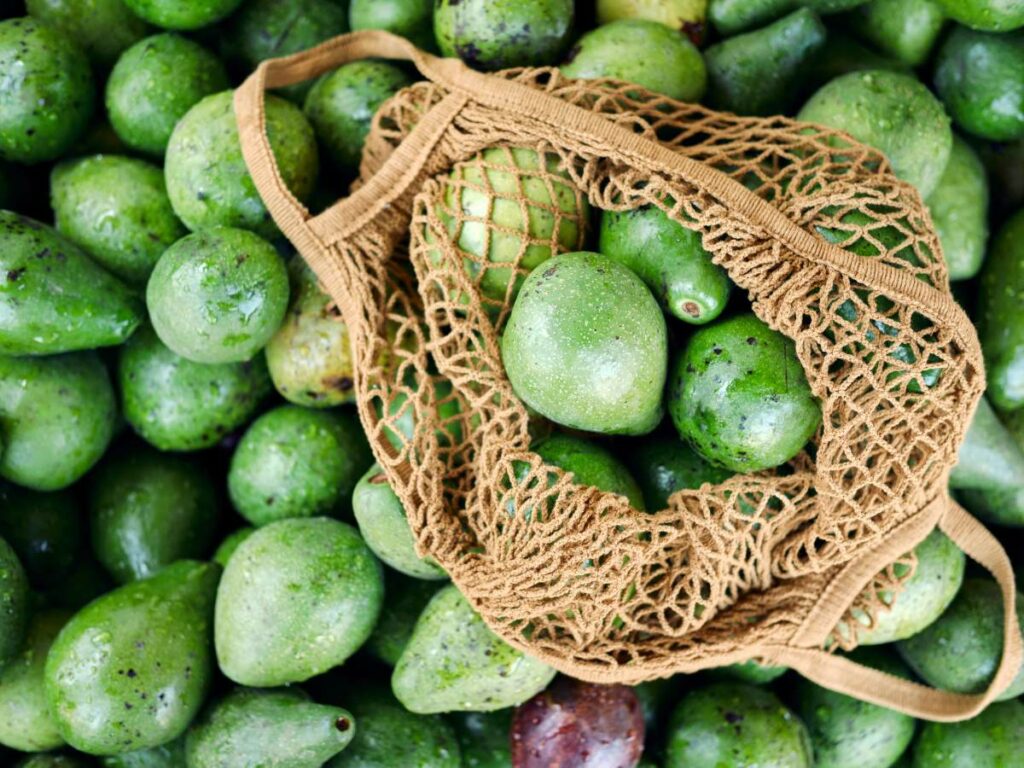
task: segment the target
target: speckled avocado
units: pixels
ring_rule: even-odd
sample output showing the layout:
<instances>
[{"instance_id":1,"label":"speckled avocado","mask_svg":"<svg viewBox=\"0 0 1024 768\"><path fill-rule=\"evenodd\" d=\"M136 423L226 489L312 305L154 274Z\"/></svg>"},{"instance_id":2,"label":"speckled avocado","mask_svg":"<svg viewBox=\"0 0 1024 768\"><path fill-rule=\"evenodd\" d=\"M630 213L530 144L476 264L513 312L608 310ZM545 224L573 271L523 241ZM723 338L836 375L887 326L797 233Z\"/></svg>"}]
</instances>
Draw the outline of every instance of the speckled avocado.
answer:
<instances>
[{"instance_id":1,"label":"speckled avocado","mask_svg":"<svg viewBox=\"0 0 1024 768\"><path fill-rule=\"evenodd\" d=\"M75 482L96 463L105 451L113 435L117 416L114 392L107 371L94 352L82 352L65 355L40 358L0 357L0 421L3 425L4 449L0 457L0 476L25 487L41 491L59 490Z\"/></svg>"},{"instance_id":2,"label":"speckled avocado","mask_svg":"<svg viewBox=\"0 0 1024 768\"><path fill-rule=\"evenodd\" d=\"M164 33L145 38L123 53L112 70L106 84L105 97L107 112L111 125L119 138L129 147L151 155L163 156L176 123L198 102L205 97L225 90L229 85L227 72L218 58L196 42L172 33Z\"/></svg>"},{"instance_id":3,"label":"speckled avocado","mask_svg":"<svg viewBox=\"0 0 1024 768\"><path fill-rule=\"evenodd\" d=\"M124 417L138 434L160 450L187 451L210 447L249 420L272 389L264 358L260 355L247 362L211 365L192 362L176 354L161 342L149 325L142 327L120 351L117 376L121 392Z\"/></svg>"},{"instance_id":4,"label":"speckled avocado","mask_svg":"<svg viewBox=\"0 0 1024 768\"><path fill-rule=\"evenodd\" d=\"M419 617L411 637L395 667L392 679L392 688L397 698L408 711L424 714L458 711L492 711L522 703L547 686L556 673L554 669L510 647L489 629L454 585L448 585L435 595Z\"/></svg>"},{"instance_id":5,"label":"speckled avocado","mask_svg":"<svg viewBox=\"0 0 1024 768\"><path fill-rule=\"evenodd\" d=\"M329 157L340 170L351 172L358 171L364 141L369 131L372 118L381 104L401 88L411 84L409 76L395 65L380 61L367 60L353 62L342 66L318 80L310 90L305 100L304 111Z\"/></svg>"},{"instance_id":6,"label":"speckled avocado","mask_svg":"<svg viewBox=\"0 0 1024 768\"><path fill-rule=\"evenodd\" d=\"M512 763L509 734L511 730L512 710L505 709L487 713L474 712L460 713L452 713L447 717L454 729L460 748L463 768L508 768Z\"/></svg>"},{"instance_id":7,"label":"speckled avocado","mask_svg":"<svg viewBox=\"0 0 1024 768\"><path fill-rule=\"evenodd\" d=\"M370 549L387 565L409 576L417 578L434 580L447 578L447 574L431 559L418 557L415 548L415 541L407 519L403 505L392 489L379 465L374 464L363 476L356 485L352 498L352 507L360 532Z\"/></svg>"},{"instance_id":8,"label":"speckled avocado","mask_svg":"<svg viewBox=\"0 0 1024 768\"><path fill-rule=\"evenodd\" d=\"M437 42L443 55L460 58L472 67L487 70L498 70L512 67L554 65L568 44L573 25L574 3L570 0L436 0L434 14L434 31Z\"/></svg>"},{"instance_id":9,"label":"speckled avocado","mask_svg":"<svg viewBox=\"0 0 1024 768\"><path fill-rule=\"evenodd\" d=\"M228 487L231 500L240 514L256 527L287 518L334 514L350 508L353 490L362 474L372 462L372 455L356 415L349 410L319 411L286 404L263 414L246 431L233 454L228 475Z\"/></svg>"},{"instance_id":10,"label":"speckled avocado","mask_svg":"<svg viewBox=\"0 0 1024 768\"><path fill-rule=\"evenodd\" d=\"M693 691L685 695L673 713L668 726L665 768L719 768L723 765L749 766L770 764L774 768L810 768L814 763L811 745L805 725L769 691L753 686L734 683L716 683Z\"/></svg>"},{"instance_id":11,"label":"speckled avocado","mask_svg":"<svg viewBox=\"0 0 1024 768\"><path fill-rule=\"evenodd\" d=\"M0 158L22 163L35 163L55 159L68 150L83 133L93 113L95 99L92 72L88 59L76 43L53 26L25 17L0 21L0 72L19 74L5 80L0 92Z\"/></svg>"},{"instance_id":12,"label":"speckled avocado","mask_svg":"<svg viewBox=\"0 0 1024 768\"><path fill-rule=\"evenodd\" d=\"M422 766L432 768L459 768L465 765L460 760L460 750L451 726L440 717L414 714L404 709L386 689L371 687L361 689L352 695L350 707L357 723L356 733L349 747L326 764L325 768L399 768L403 766Z\"/></svg>"},{"instance_id":13,"label":"speckled avocado","mask_svg":"<svg viewBox=\"0 0 1024 768\"><path fill-rule=\"evenodd\" d=\"M211 24L223 18L234 11L243 0L123 0L131 11L141 18L159 27L178 30L192 30Z\"/></svg>"},{"instance_id":14,"label":"speckled avocado","mask_svg":"<svg viewBox=\"0 0 1024 768\"><path fill-rule=\"evenodd\" d=\"M61 584L74 566L82 545L82 523L76 495L67 490L50 493L38 493L19 486L0 481L0 534L16 552L33 588L40 589Z\"/></svg>"},{"instance_id":15,"label":"speckled avocado","mask_svg":"<svg viewBox=\"0 0 1024 768\"><path fill-rule=\"evenodd\" d=\"M1024 25L1024 5L1017 0L934 0L941 8L947 17L967 27L978 30L1002 32L1016 29Z\"/></svg>"},{"instance_id":16,"label":"speckled avocado","mask_svg":"<svg viewBox=\"0 0 1024 768\"><path fill-rule=\"evenodd\" d=\"M26 0L26 9L31 16L41 22L54 26L84 49L90 59L101 67L109 67L121 52L146 35L147 24L128 9L122 0Z\"/></svg>"},{"instance_id":17,"label":"speckled avocado","mask_svg":"<svg viewBox=\"0 0 1024 768\"><path fill-rule=\"evenodd\" d=\"M699 101L704 94L707 84L707 73L704 61L699 51L681 32L670 29L660 23L643 19L629 19L612 22L584 34L566 56L566 61L561 67L562 74L572 78L612 78L636 84L648 90L682 101Z\"/></svg>"},{"instance_id":18,"label":"speckled avocado","mask_svg":"<svg viewBox=\"0 0 1024 768\"><path fill-rule=\"evenodd\" d=\"M852 28L863 38L868 41L880 51L909 66L920 66L927 58L936 41L943 26L946 16L937 0L872 0L858 8L850 18Z\"/></svg>"},{"instance_id":19,"label":"speckled avocado","mask_svg":"<svg viewBox=\"0 0 1024 768\"><path fill-rule=\"evenodd\" d=\"M21 647L25 636L28 614L28 581L24 570L15 552L4 539L0 537L0 671L15 656Z\"/></svg>"},{"instance_id":20,"label":"speckled avocado","mask_svg":"<svg viewBox=\"0 0 1024 768\"><path fill-rule=\"evenodd\" d=\"M926 200L942 249L951 280L965 280L974 277L980 270L985 254L988 237L988 215L989 191L984 167L974 150L961 137L955 136L948 163L936 187Z\"/></svg>"},{"instance_id":21,"label":"speckled avocado","mask_svg":"<svg viewBox=\"0 0 1024 768\"><path fill-rule=\"evenodd\" d=\"M216 227L186 236L165 251L154 268L146 287L146 302L153 328L162 341L175 352L195 362L213 364L243 362L251 359L272 337L282 322L287 308L289 293L287 270L280 256L271 244L251 232L227 227Z\"/></svg>"},{"instance_id":22,"label":"speckled avocado","mask_svg":"<svg viewBox=\"0 0 1024 768\"><path fill-rule=\"evenodd\" d=\"M216 492L212 481L200 465L183 457L160 453L142 444L128 444L105 459L91 477L89 496L90 522L93 550L98 560L119 583L148 577L176 560L205 557L212 544L218 516Z\"/></svg>"},{"instance_id":23,"label":"speckled avocado","mask_svg":"<svg viewBox=\"0 0 1024 768\"><path fill-rule=\"evenodd\" d=\"M1024 704L1019 701L1007 701L991 705L973 718L958 723L924 723L914 750L913 768L975 768L982 766L993 768L1016 768L1024 751Z\"/></svg>"},{"instance_id":24,"label":"speckled avocado","mask_svg":"<svg viewBox=\"0 0 1024 768\"><path fill-rule=\"evenodd\" d=\"M408 577L388 567L385 571L385 597L378 620L365 645L366 650L376 658L393 667L400 657L411 636L417 619L427 604L440 588L438 581Z\"/></svg>"},{"instance_id":25,"label":"speckled avocado","mask_svg":"<svg viewBox=\"0 0 1024 768\"><path fill-rule=\"evenodd\" d=\"M727 469L714 465L707 461L690 446L673 437L656 437L644 441L629 452L628 461L643 494L648 509L653 510L665 509L672 494L681 489L695 489L706 483L717 484L729 479L734 473Z\"/></svg>"},{"instance_id":26,"label":"speckled avocado","mask_svg":"<svg viewBox=\"0 0 1024 768\"><path fill-rule=\"evenodd\" d=\"M517 395L540 414L564 426L604 433L641 434L652 431L663 415L661 400L667 366L667 333L664 317L656 301L642 281L625 266L595 253L579 252L553 257L529 275L510 314L502 340L502 352L506 371Z\"/></svg>"},{"instance_id":27,"label":"speckled avocado","mask_svg":"<svg viewBox=\"0 0 1024 768\"><path fill-rule=\"evenodd\" d=\"M101 265L130 284L144 284L163 251L188 232L174 213L166 193L163 174L160 168L138 159L108 155L97 155L57 166L51 175L50 194L57 230L80 246Z\"/></svg>"},{"instance_id":28,"label":"speckled avocado","mask_svg":"<svg viewBox=\"0 0 1024 768\"><path fill-rule=\"evenodd\" d=\"M603 491L625 496L634 509L645 510L644 497L637 482L626 467L606 449L597 444L579 437L563 434L558 434L545 438L531 447L546 463L554 465L574 475L575 484L596 487Z\"/></svg>"},{"instance_id":29,"label":"speckled avocado","mask_svg":"<svg viewBox=\"0 0 1024 768\"><path fill-rule=\"evenodd\" d=\"M952 145L950 122L942 105L923 84L911 76L889 71L872 70L852 73L837 78L819 89L804 105L797 116L799 120L826 125L847 132L859 141L876 148L886 155L896 175L915 186L923 198L927 197L936 187L948 160Z\"/></svg>"},{"instance_id":30,"label":"speckled avocado","mask_svg":"<svg viewBox=\"0 0 1024 768\"><path fill-rule=\"evenodd\" d=\"M731 284L725 270L711 262L711 256L703 247L700 233L679 224L658 208L650 205L622 212L606 211L602 214L598 249L600 253L628 267L642 279L666 311L687 323L701 325L715 319L724 309L729 298Z\"/></svg>"},{"instance_id":31,"label":"speckled avocado","mask_svg":"<svg viewBox=\"0 0 1024 768\"><path fill-rule=\"evenodd\" d=\"M46 225L11 212L0 211L0 354L19 355L45 355L119 344L129 337L143 319L141 300L126 285L97 265L76 245Z\"/></svg>"},{"instance_id":32,"label":"speckled avocado","mask_svg":"<svg viewBox=\"0 0 1024 768\"><path fill-rule=\"evenodd\" d=\"M262 201L248 172L242 154L233 107L233 91L224 91L202 98L178 121L169 140L165 157L165 171L168 195L179 218L192 230L206 229L217 225L250 229L265 237L274 237L277 229ZM269 140L285 184L299 200L307 200L314 187L318 162L316 142L312 128L296 105L269 94L266 100L266 117Z\"/></svg>"},{"instance_id":33,"label":"speckled avocado","mask_svg":"<svg viewBox=\"0 0 1024 768\"><path fill-rule=\"evenodd\" d=\"M738 316L702 329L693 335L675 365L668 389L669 410L677 431L707 460L736 472L751 472L780 465L795 456L813 435L821 421L821 409L811 393L792 340L773 330L752 314Z\"/></svg>"},{"instance_id":34,"label":"speckled avocado","mask_svg":"<svg viewBox=\"0 0 1024 768\"><path fill-rule=\"evenodd\" d=\"M985 358L988 387L986 396L998 408L1011 411L1024 405L1024 317L1020 310L1024 287L1024 208L1013 215L1003 226L995 238L981 276L981 287L978 303L977 326Z\"/></svg>"},{"instance_id":35,"label":"speckled avocado","mask_svg":"<svg viewBox=\"0 0 1024 768\"><path fill-rule=\"evenodd\" d=\"M353 716L345 709L313 702L298 689L259 690L236 688L211 706L189 730L186 742L186 762L189 768L246 768L257 765L278 768L318 768L349 745L357 731Z\"/></svg>"},{"instance_id":36,"label":"speckled avocado","mask_svg":"<svg viewBox=\"0 0 1024 768\"><path fill-rule=\"evenodd\" d=\"M302 681L341 664L365 642L377 620L383 597L382 568L353 527L328 518L293 518L265 525L243 542L228 561L217 594L215 629L216 651L222 673L239 684L266 687Z\"/></svg>"},{"instance_id":37,"label":"speckled avocado","mask_svg":"<svg viewBox=\"0 0 1024 768\"><path fill-rule=\"evenodd\" d=\"M95 754L115 754L159 745L178 737L198 713L212 678L213 655L210 640L213 600L220 568L211 564L181 560L152 577L126 585L104 595L75 615L59 634L48 655L45 670L47 699L61 736L76 749Z\"/></svg>"},{"instance_id":38,"label":"speckled avocado","mask_svg":"<svg viewBox=\"0 0 1024 768\"><path fill-rule=\"evenodd\" d=\"M429 50L436 47L433 30L433 0L352 0L349 4L349 24L353 31L368 29L382 29L405 37L421 48Z\"/></svg>"},{"instance_id":39,"label":"speckled avocado","mask_svg":"<svg viewBox=\"0 0 1024 768\"><path fill-rule=\"evenodd\" d=\"M294 257L288 266L291 295L289 307L281 325L266 347L267 366L276 389L285 399L302 406L323 408L355 402L354 369L348 328L338 315L329 296L321 290L314 274L300 257Z\"/></svg>"}]
</instances>

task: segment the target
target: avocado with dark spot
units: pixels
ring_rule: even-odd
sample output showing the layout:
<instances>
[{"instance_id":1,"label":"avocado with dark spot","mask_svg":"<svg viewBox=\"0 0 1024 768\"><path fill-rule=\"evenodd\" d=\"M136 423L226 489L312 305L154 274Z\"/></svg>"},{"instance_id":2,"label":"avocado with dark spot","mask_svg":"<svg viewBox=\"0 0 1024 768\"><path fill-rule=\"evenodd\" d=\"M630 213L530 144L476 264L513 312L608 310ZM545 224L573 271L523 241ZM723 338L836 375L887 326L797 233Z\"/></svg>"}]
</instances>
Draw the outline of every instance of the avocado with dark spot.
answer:
<instances>
[{"instance_id":1,"label":"avocado with dark spot","mask_svg":"<svg viewBox=\"0 0 1024 768\"><path fill-rule=\"evenodd\" d=\"M996 408L1010 412L1024 406L1024 314L1020 311L1024 298L1024 208L1013 215L1003 226L992 243L981 277L976 324L984 353L987 378L987 397Z\"/></svg>"},{"instance_id":2,"label":"avocado with dark spot","mask_svg":"<svg viewBox=\"0 0 1024 768\"><path fill-rule=\"evenodd\" d=\"M939 36L945 20L945 15L939 3L934 0L872 0L857 9L849 18L851 28L878 50L909 66L919 66L926 60Z\"/></svg>"},{"instance_id":3,"label":"avocado with dark spot","mask_svg":"<svg viewBox=\"0 0 1024 768\"><path fill-rule=\"evenodd\" d=\"M960 136L954 136L952 150L945 169L936 187L926 200L942 248L950 279L954 281L970 279L978 273L984 260L988 238L989 188L984 166L975 151Z\"/></svg>"},{"instance_id":4,"label":"avocado with dark spot","mask_svg":"<svg viewBox=\"0 0 1024 768\"><path fill-rule=\"evenodd\" d=\"M914 748L913 768L981 768L1016 768L1024 751L1024 703L1017 701L1007 701L993 704L971 719L953 723L924 722L920 735Z\"/></svg>"},{"instance_id":5,"label":"avocado with dark spot","mask_svg":"<svg viewBox=\"0 0 1024 768\"><path fill-rule=\"evenodd\" d=\"M353 31L368 29L382 29L404 37L422 49L431 50L436 48L433 29L433 0L351 0L349 4L349 24Z\"/></svg>"},{"instance_id":6,"label":"avocado with dark spot","mask_svg":"<svg viewBox=\"0 0 1024 768\"><path fill-rule=\"evenodd\" d=\"M384 572L385 590L385 599L377 622L365 645L366 650L376 658L393 667L397 662L413 631L417 618L440 587L437 581L408 577L388 567Z\"/></svg>"},{"instance_id":7,"label":"avocado with dark spot","mask_svg":"<svg viewBox=\"0 0 1024 768\"><path fill-rule=\"evenodd\" d=\"M510 708L487 713L476 712L450 713L446 719L452 724L460 749L463 768L508 768L512 763L510 740L513 710Z\"/></svg>"},{"instance_id":8,"label":"avocado with dark spot","mask_svg":"<svg viewBox=\"0 0 1024 768\"><path fill-rule=\"evenodd\" d=\"M71 491L66 490L49 493L41 493L0 481L0 533L17 553L33 587L39 589L60 585L74 566L82 546L82 528L78 500Z\"/></svg>"},{"instance_id":9,"label":"avocado with dark spot","mask_svg":"<svg viewBox=\"0 0 1024 768\"><path fill-rule=\"evenodd\" d=\"M146 23L128 9L122 0L26 0L25 6L29 14L39 21L54 26L84 49L89 58L102 69L109 67L124 50L146 35L148 27Z\"/></svg>"},{"instance_id":10,"label":"avocado with dark spot","mask_svg":"<svg viewBox=\"0 0 1024 768\"><path fill-rule=\"evenodd\" d=\"M132 334L143 318L143 306L135 292L88 257L79 247L50 227L14 213L0 210L0 355L46 355L120 344Z\"/></svg>"},{"instance_id":11,"label":"avocado with dark spot","mask_svg":"<svg viewBox=\"0 0 1024 768\"><path fill-rule=\"evenodd\" d=\"M656 437L644 441L631 449L628 455L628 462L641 489L648 509L659 510L667 508L669 497L678 490L700 488L704 483L718 484L734 476L730 470L709 463L689 445L673 437Z\"/></svg>"},{"instance_id":12,"label":"avocado with dark spot","mask_svg":"<svg viewBox=\"0 0 1024 768\"><path fill-rule=\"evenodd\" d=\"M29 607L29 585L25 572L15 552L4 539L0 537L0 670L17 654L22 645L26 631Z\"/></svg>"},{"instance_id":13,"label":"avocado with dark spot","mask_svg":"<svg viewBox=\"0 0 1024 768\"><path fill-rule=\"evenodd\" d=\"M210 639L213 604L220 568L212 564L181 560L147 579L132 582L100 597L76 614L59 634L48 655L45 670L47 698L62 737L74 748L94 754L119 754L166 743L181 735L201 708L213 676L213 654Z\"/></svg>"},{"instance_id":14,"label":"avocado with dark spot","mask_svg":"<svg viewBox=\"0 0 1024 768\"><path fill-rule=\"evenodd\" d=\"M155 0L123 0L129 9L138 16L154 25L168 29L183 30L191 30L200 28L218 21L234 11L240 4L242 0Z\"/></svg>"},{"instance_id":15,"label":"avocado with dark spot","mask_svg":"<svg viewBox=\"0 0 1024 768\"><path fill-rule=\"evenodd\" d=\"M596 0L596 17L599 26L621 19L638 18L659 22L671 29L683 32L696 45L700 46L707 34L707 0Z\"/></svg>"}]
</instances>

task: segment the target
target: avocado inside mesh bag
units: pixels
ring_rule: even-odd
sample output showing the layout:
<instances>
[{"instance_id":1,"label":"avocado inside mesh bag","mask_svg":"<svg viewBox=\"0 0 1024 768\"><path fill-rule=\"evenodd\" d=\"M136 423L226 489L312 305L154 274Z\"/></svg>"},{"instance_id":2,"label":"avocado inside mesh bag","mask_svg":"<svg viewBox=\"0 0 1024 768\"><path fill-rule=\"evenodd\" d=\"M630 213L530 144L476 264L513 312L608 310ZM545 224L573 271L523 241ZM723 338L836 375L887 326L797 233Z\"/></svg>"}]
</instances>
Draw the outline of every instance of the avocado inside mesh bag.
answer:
<instances>
[{"instance_id":1,"label":"avocado inside mesh bag","mask_svg":"<svg viewBox=\"0 0 1024 768\"><path fill-rule=\"evenodd\" d=\"M489 625L507 641L573 676L597 682L633 682L752 659L790 666L823 685L919 716L952 721L979 711L1012 680L1020 661L1012 569L997 541L947 497L946 478L985 382L975 331L951 297L939 244L918 194L894 176L883 156L838 132L780 117L744 118L674 101L617 81L573 81L548 68L483 75L418 51L404 40L377 31L342 36L297 56L265 62L236 93L236 112L249 169L271 213L337 303L351 336L360 414L378 460L404 505L420 550L441 564ZM733 477L721 485L676 492L666 509L639 513L624 498L580 485L529 450L528 415L502 369L498 339L523 277L546 257L581 246L587 207L624 210L657 205L672 219L701 233L703 245L751 300L756 315L792 340L825 417L811 449L777 470ZM857 629L877 616L913 569L907 555L937 524L1000 581L1006 603L1005 658L988 692L970 696L937 691L856 665L837 652L857 645ZM428 79L399 92L376 115L353 194L313 218L287 191L277 173L262 125L263 90L314 76L346 61L368 57L411 59Z\"/></svg>"}]
</instances>

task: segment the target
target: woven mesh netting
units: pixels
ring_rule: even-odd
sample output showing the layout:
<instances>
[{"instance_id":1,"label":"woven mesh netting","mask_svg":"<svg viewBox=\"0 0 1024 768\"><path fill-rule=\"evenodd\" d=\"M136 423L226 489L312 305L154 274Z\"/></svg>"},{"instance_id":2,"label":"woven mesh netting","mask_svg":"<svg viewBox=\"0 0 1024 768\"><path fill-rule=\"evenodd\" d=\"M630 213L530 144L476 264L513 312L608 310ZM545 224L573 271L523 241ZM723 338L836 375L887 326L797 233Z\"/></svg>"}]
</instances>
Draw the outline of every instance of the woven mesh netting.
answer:
<instances>
[{"instance_id":1,"label":"woven mesh netting","mask_svg":"<svg viewBox=\"0 0 1024 768\"><path fill-rule=\"evenodd\" d=\"M613 81L570 81L551 69L503 72L505 77L583 108L731 178L737 184L690 177L669 164L573 130L468 100L444 129L414 184L367 227L333 243L357 360L360 409L375 451L405 507L420 549L440 562L488 623L510 642L585 680L630 682L714 665L716 658L744 649L787 642L843 565L881 540L940 493L984 381L976 342L953 306L940 250L918 193L894 177L882 155L836 132L780 118L741 118L674 101ZM784 467L674 494L667 509L640 513L620 497L583 486L530 451L530 417L503 372L498 340L521 278L548 255L581 248L588 228L583 202L611 211L653 205L702 235L703 245L750 299L757 316L792 339L825 419L810 448ZM400 92L378 114L364 154L361 178L369 180L429 110L449 94L441 85L422 83ZM914 564L908 557L878 574L825 644L832 648L856 646L857 628L886 608L879 593L896 593ZM751 191L803 230L858 256L843 269L774 233L742 204Z\"/></svg>"}]
</instances>

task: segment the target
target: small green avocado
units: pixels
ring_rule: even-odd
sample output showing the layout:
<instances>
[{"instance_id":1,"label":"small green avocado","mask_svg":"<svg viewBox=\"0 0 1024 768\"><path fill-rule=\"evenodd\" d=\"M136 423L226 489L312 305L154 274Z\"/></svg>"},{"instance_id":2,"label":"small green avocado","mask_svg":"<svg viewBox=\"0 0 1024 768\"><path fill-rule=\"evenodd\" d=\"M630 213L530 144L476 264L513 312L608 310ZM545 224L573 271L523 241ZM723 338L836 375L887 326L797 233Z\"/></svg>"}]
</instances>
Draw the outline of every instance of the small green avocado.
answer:
<instances>
[{"instance_id":1,"label":"small green avocado","mask_svg":"<svg viewBox=\"0 0 1024 768\"><path fill-rule=\"evenodd\" d=\"M677 318L694 325L702 325L718 317L726 306L732 285L725 270L711 262L711 256L703 247L700 233L671 220L666 213L653 205L621 212L605 211L602 215L598 250L603 255L625 265L637 274L654 294L664 309Z\"/></svg>"},{"instance_id":2,"label":"small green avocado","mask_svg":"<svg viewBox=\"0 0 1024 768\"><path fill-rule=\"evenodd\" d=\"M125 49L146 35L148 25L128 9L122 0L26 0L26 9L31 16L39 21L55 27L80 45L92 61L102 69L109 67Z\"/></svg>"},{"instance_id":3,"label":"small green avocado","mask_svg":"<svg viewBox=\"0 0 1024 768\"><path fill-rule=\"evenodd\" d=\"M1024 5L1017 0L935 0L947 17L967 27L977 30L1000 32L1010 31L1024 26Z\"/></svg>"},{"instance_id":4,"label":"small green avocado","mask_svg":"<svg viewBox=\"0 0 1024 768\"><path fill-rule=\"evenodd\" d=\"M433 0L352 0L349 4L349 24L353 31L368 29L382 29L407 38L419 47L426 50L432 50L436 48L433 29Z\"/></svg>"},{"instance_id":5,"label":"small green avocado","mask_svg":"<svg viewBox=\"0 0 1024 768\"><path fill-rule=\"evenodd\" d=\"M27 576L15 552L4 539L0 537L0 670L17 654L22 645L26 630L29 606L29 590Z\"/></svg>"},{"instance_id":6,"label":"small green avocado","mask_svg":"<svg viewBox=\"0 0 1024 768\"><path fill-rule=\"evenodd\" d=\"M188 768L319 768L349 745L358 730L353 716L346 709L315 703L299 689L281 689L261 690L236 688L211 706L189 730L186 740L185 757Z\"/></svg>"},{"instance_id":7,"label":"small green avocado","mask_svg":"<svg viewBox=\"0 0 1024 768\"><path fill-rule=\"evenodd\" d=\"M1024 751L1024 704L1018 700L992 704L973 718L954 723L939 723L925 722L914 749L913 768L981 768L1016 768Z\"/></svg>"},{"instance_id":8,"label":"small green avocado","mask_svg":"<svg viewBox=\"0 0 1024 768\"><path fill-rule=\"evenodd\" d=\"M123 0L130 10L139 17L152 24L166 29L183 30L191 30L206 26L220 20L234 11L240 4L242 0L155 0Z\"/></svg>"},{"instance_id":9,"label":"small green avocado","mask_svg":"<svg viewBox=\"0 0 1024 768\"><path fill-rule=\"evenodd\" d=\"M377 621L383 598L382 567L352 526L328 518L292 518L265 525L242 542L227 563L217 594L215 626L216 651L222 673L239 684L264 687L300 682L341 664L365 642Z\"/></svg>"},{"instance_id":10,"label":"small green avocado","mask_svg":"<svg viewBox=\"0 0 1024 768\"><path fill-rule=\"evenodd\" d=\"M668 389L669 411L678 432L707 460L736 472L751 472L778 466L792 459L815 433L821 421L821 409L812 394L792 340L773 330L752 314L745 314L701 329L693 335L676 363Z\"/></svg>"},{"instance_id":11,"label":"small green avocado","mask_svg":"<svg viewBox=\"0 0 1024 768\"><path fill-rule=\"evenodd\" d=\"M411 637L396 665L392 677L392 688L399 701L411 712L426 714L456 711L491 711L521 704L546 687L556 674L554 669L509 646L490 630L454 585L448 585L436 593L417 621Z\"/></svg>"},{"instance_id":12,"label":"small green avocado","mask_svg":"<svg viewBox=\"0 0 1024 768\"><path fill-rule=\"evenodd\" d=\"M48 655L45 668L47 700L61 736L74 748L93 754L116 754L164 744L180 736L201 708L213 675L213 651L210 636L214 596L220 569L217 565L180 560L152 577L127 584L95 600L75 615L59 634Z\"/></svg>"},{"instance_id":13,"label":"small green avocado","mask_svg":"<svg viewBox=\"0 0 1024 768\"><path fill-rule=\"evenodd\" d=\"M989 188L984 166L975 151L960 136L955 136L948 163L936 187L926 200L942 248L950 279L954 281L970 279L980 271L985 254L988 237Z\"/></svg>"},{"instance_id":14,"label":"small green avocado","mask_svg":"<svg viewBox=\"0 0 1024 768\"><path fill-rule=\"evenodd\" d=\"M61 585L74 567L82 546L82 523L77 497L71 490L64 490L51 493L40 493L0 481L0 534L16 552L34 589L43 589Z\"/></svg>"},{"instance_id":15,"label":"small green avocado","mask_svg":"<svg viewBox=\"0 0 1024 768\"><path fill-rule=\"evenodd\" d=\"M729 470L709 463L689 445L673 437L656 437L642 442L630 451L628 461L643 493L648 510L661 510L667 508L669 497L679 489L696 489L706 483L717 484L729 479L734 474Z\"/></svg>"},{"instance_id":16,"label":"small green avocado","mask_svg":"<svg viewBox=\"0 0 1024 768\"><path fill-rule=\"evenodd\" d=\"M392 667L396 665L413 631L417 619L427 604L440 588L437 581L408 577L388 567L384 572L385 586L385 597L379 618L365 645L366 650L375 657Z\"/></svg>"},{"instance_id":17,"label":"small green avocado","mask_svg":"<svg viewBox=\"0 0 1024 768\"><path fill-rule=\"evenodd\" d=\"M663 414L661 401L667 366L667 331L663 313L645 284L625 266L594 252L576 252L553 257L534 270L527 278L511 312L502 339L502 353L506 372L517 395L529 406L556 423L573 428L608 434L645 434L657 426Z\"/></svg>"},{"instance_id":18,"label":"small green avocado","mask_svg":"<svg viewBox=\"0 0 1024 768\"><path fill-rule=\"evenodd\" d=\"M1024 209L1020 209L1006 222L995 238L981 275L977 322L978 333L984 353L987 378L987 397L998 410L1011 411L1024 406L1024 314L1020 311L1024 288Z\"/></svg>"}]
</instances>

